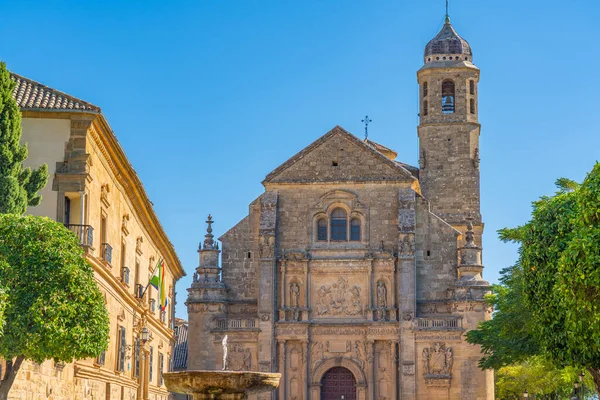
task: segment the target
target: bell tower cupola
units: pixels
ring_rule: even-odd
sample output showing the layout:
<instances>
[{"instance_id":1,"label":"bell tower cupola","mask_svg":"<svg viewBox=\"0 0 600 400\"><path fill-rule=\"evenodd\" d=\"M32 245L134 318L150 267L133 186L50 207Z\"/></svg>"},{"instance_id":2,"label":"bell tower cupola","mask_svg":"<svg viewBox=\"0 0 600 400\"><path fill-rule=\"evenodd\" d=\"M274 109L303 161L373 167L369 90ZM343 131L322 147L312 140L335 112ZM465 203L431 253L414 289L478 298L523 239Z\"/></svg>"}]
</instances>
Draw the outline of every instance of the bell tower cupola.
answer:
<instances>
[{"instance_id":1,"label":"bell tower cupola","mask_svg":"<svg viewBox=\"0 0 600 400\"><path fill-rule=\"evenodd\" d=\"M437 35L426 45L424 55L424 64L417 74L419 89L420 111L420 123L418 128L420 157L420 183L423 195L430 201L432 211L461 231L465 232L467 220L472 221L477 235L481 233L479 156L478 87L480 71L473 63L473 54L470 44L458 34L450 22L450 17L446 15L445 23Z\"/></svg>"}]
</instances>

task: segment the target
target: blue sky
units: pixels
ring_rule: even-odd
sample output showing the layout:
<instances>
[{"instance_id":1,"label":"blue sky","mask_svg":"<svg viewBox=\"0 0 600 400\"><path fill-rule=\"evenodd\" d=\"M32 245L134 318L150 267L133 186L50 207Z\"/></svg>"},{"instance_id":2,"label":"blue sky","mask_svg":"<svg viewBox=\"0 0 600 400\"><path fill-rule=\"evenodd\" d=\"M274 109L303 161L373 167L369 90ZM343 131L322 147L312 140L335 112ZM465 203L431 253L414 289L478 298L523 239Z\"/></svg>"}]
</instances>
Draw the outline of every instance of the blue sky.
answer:
<instances>
[{"instance_id":1,"label":"blue sky","mask_svg":"<svg viewBox=\"0 0 600 400\"><path fill-rule=\"evenodd\" d=\"M444 0L394 1L323 0L285 1L280 0L246 1L42 1L4 0L0 6L0 57L13 71L101 106L125 151L143 181L156 210L189 275L178 284L178 316L186 317L184 302L197 259L196 247L203 238L207 213L213 213L218 236L246 215L248 204L262 192L261 180L273 169L337 124L362 137L361 117L371 116L370 138L398 151L400 160L416 166L418 156L417 127L418 91L415 74L422 64L423 48L443 25ZM528 221L531 201L554 192L554 180L563 176L581 181L599 157L600 92L598 38L600 2L543 0L515 1L451 0L450 10L453 26L472 45L475 64L481 69L480 96L482 212L485 223L484 248L485 277L495 283L502 268L515 262L516 247L497 240L496 230Z\"/></svg>"}]
</instances>

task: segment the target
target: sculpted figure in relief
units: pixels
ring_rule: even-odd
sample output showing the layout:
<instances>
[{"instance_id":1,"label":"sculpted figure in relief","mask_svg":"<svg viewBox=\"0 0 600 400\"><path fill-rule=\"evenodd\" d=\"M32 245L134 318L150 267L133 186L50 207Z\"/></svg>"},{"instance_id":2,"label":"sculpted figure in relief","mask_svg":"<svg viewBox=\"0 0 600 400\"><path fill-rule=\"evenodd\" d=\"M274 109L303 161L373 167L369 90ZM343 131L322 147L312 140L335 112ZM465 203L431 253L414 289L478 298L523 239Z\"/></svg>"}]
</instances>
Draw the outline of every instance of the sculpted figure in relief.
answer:
<instances>
[{"instance_id":1,"label":"sculpted figure in relief","mask_svg":"<svg viewBox=\"0 0 600 400\"><path fill-rule=\"evenodd\" d=\"M248 371L252 370L251 369L251 353L249 348L247 348L244 350L243 361L243 370Z\"/></svg>"},{"instance_id":2,"label":"sculpted figure in relief","mask_svg":"<svg viewBox=\"0 0 600 400\"><path fill-rule=\"evenodd\" d=\"M402 241L400 248L400 255L403 256L410 256L413 254L414 250L414 246L412 241L412 237L410 234L406 234L408 235L405 235Z\"/></svg>"},{"instance_id":3,"label":"sculpted figure in relief","mask_svg":"<svg viewBox=\"0 0 600 400\"><path fill-rule=\"evenodd\" d=\"M317 312L318 315L324 315L329 313L329 305L331 302L331 289L327 286L323 285L318 291L318 295Z\"/></svg>"},{"instance_id":4,"label":"sculpted figure in relief","mask_svg":"<svg viewBox=\"0 0 600 400\"><path fill-rule=\"evenodd\" d=\"M300 288L298 284L299 283L294 282L290 284L290 295L291 307L295 308L299 307L299 302Z\"/></svg>"}]
</instances>

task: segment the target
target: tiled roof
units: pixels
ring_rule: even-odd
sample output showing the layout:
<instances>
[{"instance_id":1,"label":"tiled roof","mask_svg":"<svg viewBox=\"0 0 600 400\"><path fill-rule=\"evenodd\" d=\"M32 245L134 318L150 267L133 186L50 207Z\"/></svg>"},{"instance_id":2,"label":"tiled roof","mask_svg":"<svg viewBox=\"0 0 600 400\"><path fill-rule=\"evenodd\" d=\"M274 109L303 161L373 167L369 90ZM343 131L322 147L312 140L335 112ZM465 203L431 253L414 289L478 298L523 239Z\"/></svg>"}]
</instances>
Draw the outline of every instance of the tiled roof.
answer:
<instances>
[{"instance_id":1,"label":"tiled roof","mask_svg":"<svg viewBox=\"0 0 600 400\"><path fill-rule=\"evenodd\" d=\"M14 73L10 74L17 84L14 90L13 96L21 110L38 110L61 111L72 111L74 110L101 113L100 107L39 83Z\"/></svg>"},{"instance_id":2,"label":"tiled roof","mask_svg":"<svg viewBox=\"0 0 600 400\"><path fill-rule=\"evenodd\" d=\"M175 344L173 350L173 360L171 364L172 370L175 371L183 370L187 369L188 343L187 339L188 327L187 323L178 321L176 321L177 334L175 340Z\"/></svg>"}]
</instances>

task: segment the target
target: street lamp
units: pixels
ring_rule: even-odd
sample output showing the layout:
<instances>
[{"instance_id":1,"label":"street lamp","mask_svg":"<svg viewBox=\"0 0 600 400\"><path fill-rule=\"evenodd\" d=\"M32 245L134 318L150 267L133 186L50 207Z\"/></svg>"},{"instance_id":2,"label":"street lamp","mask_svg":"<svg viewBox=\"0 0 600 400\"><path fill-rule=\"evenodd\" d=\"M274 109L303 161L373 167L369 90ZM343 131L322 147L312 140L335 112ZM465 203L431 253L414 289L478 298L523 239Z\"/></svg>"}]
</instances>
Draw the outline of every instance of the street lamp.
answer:
<instances>
[{"instance_id":1,"label":"street lamp","mask_svg":"<svg viewBox=\"0 0 600 400\"><path fill-rule=\"evenodd\" d=\"M150 332L149 329L145 326L144 326L141 331L140 335L140 339L144 345L149 339Z\"/></svg>"},{"instance_id":2,"label":"street lamp","mask_svg":"<svg viewBox=\"0 0 600 400\"><path fill-rule=\"evenodd\" d=\"M583 400L585 396L585 387L583 382L585 376L583 370L579 376L578 376L580 384L581 389L580 390L580 396Z\"/></svg>"},{"instance_id":3,"label":"street lamp","mask_svg":"<svg viewBox=\"0 0 600 400\"><path fill-rule=\"evenodd\" d=\"M526 390L523 392L523 396L525 399L528 398L528 391Z\"/></svg>"}]
</instances>

